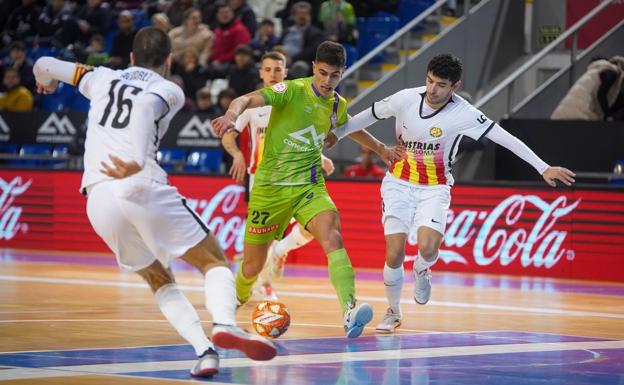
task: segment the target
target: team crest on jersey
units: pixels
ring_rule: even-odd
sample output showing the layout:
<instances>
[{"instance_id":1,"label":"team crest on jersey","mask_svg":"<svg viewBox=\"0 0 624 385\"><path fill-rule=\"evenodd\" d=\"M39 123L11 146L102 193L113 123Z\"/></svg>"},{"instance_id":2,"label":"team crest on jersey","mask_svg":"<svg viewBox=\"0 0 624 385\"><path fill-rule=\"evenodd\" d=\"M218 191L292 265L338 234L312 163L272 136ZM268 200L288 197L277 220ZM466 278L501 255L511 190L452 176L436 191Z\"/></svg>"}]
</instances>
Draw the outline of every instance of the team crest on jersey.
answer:
<instances>
[{"instance_id":1,"label":"team crest on jersey","mask_svg":"<svg viewBox=\"0 0 624 385\"><path fill-rule=\"evenodd\" d=\"M435 138L442 136L442 129L438 127L432 127L430 130L430 135Z\"/></svg>"},{"instance_id":2,"label":"team crest on jersey","mask_svg":"<svg viewBox=\"0 0 624 385\"><path fill-rule=\"evenodd\" d=\"M284 82L279 82L272 86L272 90L277 93L284 93L287 89L288 87L286 83Z\"/></svg>"}]
</instances>

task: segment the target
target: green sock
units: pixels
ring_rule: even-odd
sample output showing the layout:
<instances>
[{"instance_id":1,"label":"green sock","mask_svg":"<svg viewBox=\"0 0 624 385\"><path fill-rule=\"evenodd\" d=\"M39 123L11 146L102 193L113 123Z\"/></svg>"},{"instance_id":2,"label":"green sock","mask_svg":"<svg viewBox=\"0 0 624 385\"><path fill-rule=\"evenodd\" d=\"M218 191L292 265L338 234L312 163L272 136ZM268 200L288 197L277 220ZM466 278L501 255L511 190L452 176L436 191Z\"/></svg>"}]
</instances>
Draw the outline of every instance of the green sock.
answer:
<instances>
[{"instance_id":1,"label":"green sock","mask_svg":"<svg viewBox=\"0 0 624 385\"><path fill-rule=\"evenodd\" d=\"M235 283L236 287L236 294L237 298L242 304L247 302L251 296L252 292L252 288L257 279L257 275L249 278L244 277L242 272L243 268L243 264L241 263L236 275Z\"/></svg>"},{"instance_id":2,"label":"green sock","mask_svg":"<svg viewBox=\"0 0 624 385\"><path fill-rule=\"evenodd\" d=\"M349 258L345 249L341 248L327 254L328 260L328 269L331 282L335 289L342 308L343 314L346 309L348 303L354 300L355 296L355 286L354 281L355 275Z\"/></svg>"}]
</instances>

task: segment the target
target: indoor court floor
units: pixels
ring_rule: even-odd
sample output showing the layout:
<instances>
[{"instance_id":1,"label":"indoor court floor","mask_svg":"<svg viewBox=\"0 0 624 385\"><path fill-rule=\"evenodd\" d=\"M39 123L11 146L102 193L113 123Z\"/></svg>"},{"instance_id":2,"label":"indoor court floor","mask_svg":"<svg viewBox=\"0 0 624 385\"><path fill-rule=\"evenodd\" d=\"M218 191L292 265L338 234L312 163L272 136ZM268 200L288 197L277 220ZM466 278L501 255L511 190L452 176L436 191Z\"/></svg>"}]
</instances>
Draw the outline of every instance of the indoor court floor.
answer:
<instances>
[{"instance_id":1,"label":"indoor court floor","mask_svg":"<svg viewBox=\"0 0 624 385\"><path fill-rule=\"evenodd\" d=\"M193 379L188 373L196 359L192 348L183 341L162 316L150 291L137 275L119 271L112 256L103 254L53 253L4 249L0 254L0 384L68 384L121 384L158 385L194 382L273 385L396 384L624 384L624 284L539 278L447 273L434 270L432 300L426 306L416 305L411 297L412 278L407 273L403 296L403 326L393 335L376 334L374 328L386 312L382 270L358 269L356 282L359 301L368 301L374 308L374 320L359 339L345 339L338 303L323 267L286 266L286 276L275 284L281 301L288 306L292 317L291 329L277 341L279 355L269 362L253 362L234 352L222 352L220 373L210 379ZM177 263L174 268L178 283L198 310L208 334L211 326L210 318L203 305L202 276ZM241 326L250 329L251 303L239 309L237 315Z\"/></svg>"}]
</instances>

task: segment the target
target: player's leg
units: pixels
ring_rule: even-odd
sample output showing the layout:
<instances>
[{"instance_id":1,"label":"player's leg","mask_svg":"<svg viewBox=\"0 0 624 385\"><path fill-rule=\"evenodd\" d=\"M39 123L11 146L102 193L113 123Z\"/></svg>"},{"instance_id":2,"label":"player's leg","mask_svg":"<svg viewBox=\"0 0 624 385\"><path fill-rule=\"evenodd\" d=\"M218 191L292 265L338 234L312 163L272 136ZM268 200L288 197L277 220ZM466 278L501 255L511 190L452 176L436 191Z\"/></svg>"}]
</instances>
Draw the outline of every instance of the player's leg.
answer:
<instances>
[{"instance_id":1,"label":"player's leg","mask_svg":"<svg viewBox=\"0 0 624 385\"><path fill-rule=\"evenodd\" d=\"M116 196L128 187L126 182L113 181L99 184L90 189L87 206L87 214L94 229L114 253L120 266L127 270L136 271L149 285L154 294L159 308L169 322L180 335L192 345L196 353L200 357L196 365L191 371L192 375L205 376L212 375L218 371L218 357L211 342L206 336L201 325L198 315L194 308L177 286L171 273L155 256L147 245L133 222L141 222L140 218L150 212L139 205L127 199Z\"/></svg>"},{"instance_id":2,"label":"player's leg","mask_svg":"<svg viewBox=\"0 0 624 385\"><path fill-rule=\"evenodd\" d=\"M296 223L288 234L282 239L272 244L269 250L268 258L271 263L272 273L270 278L276 278L281 277L286 258L289 252L304 246L314 239L314 236L310 233L300 224Z\"/></svg>"},{"instance_id":3,"label":"player's leg","mask_svg":"<svg viewBox=\"0 0 624 385\"><path fill-rule=\"evenodd\" d=\"M340 220L337 210L324 185L316 185L302 187L300 198L295 208L295 217L299 223L305 224L306 229L318 240L328 259L328 267L330 279L336 291L343 312L345 328L348 337L353 338L359 336L368 322L372 319L372 308L366 302L356 306L355 287L355 274L349 257L344 247L341 233Z\"/></svg>"},{"instance_id":4,"label":"player's leg","mask_svg":"<svg viewBox=\"0 0 624 385\"><path fill-rule=\"evenodd\" d=\"M245 230L244 256L236 276L236 294L240 304L247 302L251 296L253 287L266 262L267 254L271 242L277 238L281 238L292 216L292 192L293 186L266 186L254 185L251 193Z\"/></svg>"},{"instance_id":5,"label":"player's leg","mask_svg":"<svg viewBox=\"0 0 624 385\"><path fill-rule=\"evenodd\" d=\"M404 275L403 265L405 257L405 242L414 217L413 188L397 182L389 177L383 179L381 190L382 198L382 221L386 244L386 255L383 274L385 292L388 303L388 308L381 322L377 325L376 330L381 333L391 333L401 325L402 314L400 304Z\"/></svg>"},{"instance_id":6,"label":"player's leg","mask_svg":"<svg viewBox=\"0 0 624 385\"><path fill-rule=\"evenodd\" d=\"M439 186L434 189L422 189L418 199L415 224L417 228L418 255L414 263L413 270L415 279L415 283L413 293L415 301L420 304L425 304L429 301L431 294L431 268L437 261L439 254L439 250L442 243L445 229L448 211L450 204L450 187L446 186Z\"/></svg>"}]
</instances>

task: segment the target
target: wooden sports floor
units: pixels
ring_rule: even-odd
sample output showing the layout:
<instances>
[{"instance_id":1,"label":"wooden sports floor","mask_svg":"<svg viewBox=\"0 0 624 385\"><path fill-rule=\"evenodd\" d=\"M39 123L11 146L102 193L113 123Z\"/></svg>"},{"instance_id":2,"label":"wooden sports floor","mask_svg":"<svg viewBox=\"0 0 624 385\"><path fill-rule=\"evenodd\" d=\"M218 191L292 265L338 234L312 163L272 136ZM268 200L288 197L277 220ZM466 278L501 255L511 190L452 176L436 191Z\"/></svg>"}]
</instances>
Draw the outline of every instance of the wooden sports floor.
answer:
<instances>
[{"instance_id":1,"label":"wooden sports floor","mask_svg":"<svg viewBox=\"0 0 624 385\"><path fill-rule=\"evenodd\" d=\"M188 371L195 361L194 352L175 332L160 313L148 288L136 275L118 271L112 256L8 250L0 250L0 385L7 384L123 384L159 385L201 381L220 384L305 385L332 384L624 384L624 284L517 277L505 277L434 272L432 301L424 306L415 304L411 298L412 279L408 277L403 295L404 322L400 331L393 335L377 335L373 328L386 311L381 270L357 270L357 296L373 305L374 320L359 339L345 339L337 302L323 268L287 266L285 278L275 284L281 299L288 307L292 316L291 329L278 340L279 354L273 361L257 363L230 352L222 353L221 372L210 380L191 379ZM198 310L208 333L211 327L209 314L204 310L201 277L180 263L174 266L179 284ZM238 310L238 319L243 327L250 327L251 304Z\"/></svg>"}]
</instances>

